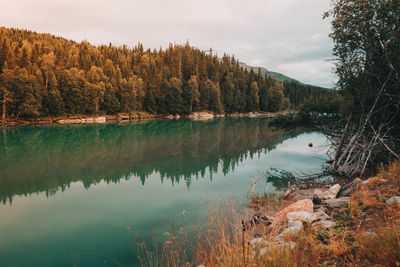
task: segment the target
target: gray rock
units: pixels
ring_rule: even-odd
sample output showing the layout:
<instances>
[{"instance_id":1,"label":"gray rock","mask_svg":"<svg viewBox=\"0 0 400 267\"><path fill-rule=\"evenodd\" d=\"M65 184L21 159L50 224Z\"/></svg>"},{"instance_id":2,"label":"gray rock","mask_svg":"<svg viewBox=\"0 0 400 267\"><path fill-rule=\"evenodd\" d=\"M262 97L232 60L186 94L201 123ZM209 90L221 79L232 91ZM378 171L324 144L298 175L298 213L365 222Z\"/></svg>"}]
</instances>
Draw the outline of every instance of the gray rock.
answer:
<instances>
[{"instance_id":1,"label":"gray rock","mask_svg":"<svg viewBox=\"0 0 400 267\"><path fill-rule=\"evenodd\" d=\"M302 222L312 223L312 213L304 211L293 211L295 212L290 212L286 215L288 220L294 221L298 220Z\"/></svg>"},{"instance_id":2,"label":"gray rock","mask_svg":"<svg viewBox=\"0 0 400 267\"><path fill-rule=\"evenodd\" d=\"M268 245L260 250L260 256L262 257L267 253L277 248L284 247L286 247L292 249L297 245L295 242L291 241L287 242L283 241L278 241L280 242L268 242Z\"/></svg>"},{"instance_id":3,"label":"gray rock","mask_svg":"<svg viewBox=\"0 0 400 267\"><path fill-rule=\"evenodd\" d=\"M313 193L313 195L317 195L319 198L323 192L320 188L316 188Z\"/></svg>"},{"instance_id":4,"label":"gray rock","mask_svg":"<svg viewBox=\"0 0 400 267\"><path fill-rule=\"evenodd\" d=\"M250 241L250 244L256 246L263 246L267 245L267 241L263 238L259 237L261 238L255 238Z\"/></svg>"},{"instance_id":5,"label":"gray rock","mask_svg":"<svg viewBox=\"0 0 400 267\"><path fill-rule=\"evenodd\" d=\"M326 199L332 199L336 198L336 197L339 192L341 188L342 187L338 184L336 184L332 186L327 190L323 192L323 193L318 196L322 199L328 200Z\"/></svg>"},{"instance_id":6,"label":"gray rock","mask_svg":"<svg viewBox=\"0 0 400 267\"><path fill-rule=\"evenodd\" d=\"M267 248L262 248L260 251L260 256L262 257L267 253L269 249Z\"/></svg>"},{"instance_id":7,"label":"gray rock","mask_svg":"<svg viewBox=\"0 0 400 267\"><path fill-rule=\"evenodd\" d=\"M332 208L340 208L347 207L349 202L351 198L349 197L340 197L342 198L332 199L324 200L323 203L325 205Z\"/></svg>"},{"instance_id":8,"label":"gray rock","mask_svg":"<svg viewBox=\"0 0 400 267\"><path fill-rule=\"evenodd\" d=\"M302 229L303 225L304 224L300 221L298 220L292 221L294 220L288 220L288 227L297 227L301 229Z\"/></svg>"},{"instance_id":9,"label":"gray rock","mask_svg":"<svg viewBox=\"0 0 400 267\"><path fill-rule=\"evenodd\" d=\"M358 184L362 182L362 180L358 178L356 178L351 182L343 186L340 190L337 196L338 198L341 197L346 197L348 196L356 189Z\"/></svg>"},{"instance_id":10,"label":"gray rock","mask_svg":"<svg viewBox=\"0 0 400 267\"><path fill-rule=\"evenodd\" d=\"M322 221L318 221L312 224L313 226L320 225L324 226L327 229L333 228L332 227L336 224L332 221L328 220L324 220Z\"/></svg>"},{"instance_id":11,"label":"gray rock","mask_svg":"<svg viewBox=\"0 0 400 267\"><path fill-rule=\"evenodd\" d=\"M394 203L400 204L400 198L399 196L395 196L390 198L385 202L389 205L390 205Z\"/></svg>"},{"instance_id":12,"label":"gray rock","mask_svg":"<svg viewBox=\"0 0 400 267\"><path fill-rule=\"evenodd\" d=\"M260 255L261 257L265 255L267 253L279 247L279 243L277 242L268 242L267 246L265 247L260 249Z\"/></svg>"},{"instance_id":13,"label":"gray rock","mask_svg":"<svg viewBox=\"0 0 400 267\"><path fill-rule=\"evenodd\" d=\"M328 220L330 219L330 216L325 213L326 212L321 211L317 211L312 214L312 222Z\"/></svg>"},{"instance_id":14,"label":"gray rock","mask_svg":"<svg viewBox=\"0 0 400 267\"><path fill-rule=\"evenodd\" d=\"M279 238L289 235L294 234L298 232L303 229L303 223L299 220L294 221L290 220L288 222L288 228L283 231L279 234Z\"/></svg>"},{"instance_id":15,"label":"gray rock","mask_svg":"<svg viewBox=\"0 0 400 267\"><path fill-rule=\"evenodd\" d=\"M297 244L295 242L291 241L287 242L282 241L280 242L279 243L279 247L286 247L292 249L294 249Z\"/></svg>"}]
</instances>

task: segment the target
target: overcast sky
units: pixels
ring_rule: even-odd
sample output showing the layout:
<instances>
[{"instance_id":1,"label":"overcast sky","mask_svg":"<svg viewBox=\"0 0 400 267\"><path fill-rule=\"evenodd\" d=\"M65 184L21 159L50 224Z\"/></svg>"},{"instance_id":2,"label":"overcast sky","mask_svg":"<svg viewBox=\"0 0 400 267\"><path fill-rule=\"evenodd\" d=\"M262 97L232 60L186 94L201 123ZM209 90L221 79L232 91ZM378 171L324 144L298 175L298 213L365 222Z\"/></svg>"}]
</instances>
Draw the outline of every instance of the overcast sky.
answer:
<instances>
[{"instance_id":1,"label":"overcast sky","mask_svg":"<svg viewBox=\"0 0 400 267\"><path fill-rule=\"evenodd\" d=\"M191 45L204 49L212 48L221 56L225 52L252 66L261 66L273 71L280 72L303 82L332 88L336 78L332 71L331 55L332 43L328 36L330 29L329 21L322 20L322 14L330 8L330 0L176 0L11 0L0 0L0 26L23 28L40 32L50 33L78 41L86 40L94 44L112 43L116 45L126 44L133 47L139 41L147 48L167 47L170 42L181 44L189 40Z\"/></svg>"}]
</instances>

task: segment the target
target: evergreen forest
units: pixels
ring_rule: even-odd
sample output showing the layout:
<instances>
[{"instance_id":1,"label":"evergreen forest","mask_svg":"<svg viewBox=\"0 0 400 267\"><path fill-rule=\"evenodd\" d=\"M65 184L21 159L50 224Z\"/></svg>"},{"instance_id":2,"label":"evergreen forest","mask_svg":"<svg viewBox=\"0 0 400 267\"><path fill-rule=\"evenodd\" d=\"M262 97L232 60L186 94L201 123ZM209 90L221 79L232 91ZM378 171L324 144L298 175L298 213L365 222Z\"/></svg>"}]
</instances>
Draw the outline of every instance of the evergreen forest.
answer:
<instances>
[{"instance_id":1,"label":"evergreen forest","mask_svg":"<svg viewBox=\"0 0 400 267\"><path fill-rule=\"evenodd\" d=\"M189 114L196 111L208 111L218 114L252 112L274 112L291 108L296 108L307 99L332 95L330 90L317 87L305 90L303 85L295 83L282 83L258 71L244 69L233 56L224 55L219 57L210 51L202 51L189 45L174 45L170 44L168 48L156 50L144 49L141 43L131 48L126 45L121 46L105 45L95 46L85 41L77 42L48 34L41 34L26 30L2 28L0 30L0 99L2 103L3 118L34 118L52 116L106 114L114 114L120 112L130 113L140 111L156 114Z\"/></svg>"}]
</instances>

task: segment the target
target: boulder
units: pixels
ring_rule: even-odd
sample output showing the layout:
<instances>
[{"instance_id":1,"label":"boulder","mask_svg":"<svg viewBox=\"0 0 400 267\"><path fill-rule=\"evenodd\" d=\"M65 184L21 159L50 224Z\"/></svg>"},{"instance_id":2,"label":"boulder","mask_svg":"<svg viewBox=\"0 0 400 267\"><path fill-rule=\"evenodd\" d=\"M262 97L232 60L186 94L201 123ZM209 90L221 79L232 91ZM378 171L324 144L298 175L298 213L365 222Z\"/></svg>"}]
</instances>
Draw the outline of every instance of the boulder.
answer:
<instances>
[{"instance_id":1,"label":"boulder","mask_svg":"<svg viewBox=\"0 0 400 267\"><path fill-rule=\"evenodd\" d=\"M280 242L279 243L279 247L284 247L292 249L294 249L297 244L295 242L291 241L287 242L282 241Z\"/></svg>"},{"instance_id":2,"label":"boulder","mask_svg":"<svg viewBox=\"0 0 400 267\"><path fill-rule=\"evenodd\" d=\"M283 236L294 234L298 232L303 229L303 223L299 220L294 221L290 220L289 220L288 224L288 228L287 228L279 234L279 237L285 237Z\"/></svg>"},{"instance_id":3,"label":"boulder","mask_svg":"<svg viewBox=\"0 0 400 267\"><path fill-rule=\"evenodd\" d=\"M213 119L214 117L214 115L206 112L194 112L196 113L192 113L187 117L190 118L197 120L204 120Z\"/></svg>"},{"instance_id":4,"label":"boulder","mask_svg":"<svg viewBox=\"0 0 400 267\"><path fill-rule=\"evenodd\" d=\"M324 200L323 203L325 205L332 208L340 208L347 207L349 202L351 198L349 197L340 197L342 198L332 199Z\"/></svg>"},{"instance_id":5,"label":"boulder","mask_svg":"<svg viewBox=\"0 0 400 267\"><path fill-rule=\"evenodd\" d=\"M281 248L281 247L293 249L297 245L295 242L291 241L287 242L283 241L278 241L280 242L268 242L268 245L260 250L260 255L261 257L265 256L265 254L272 251L277 248Z\"/></svg>"},{"instance_id":6,"label":"boulder","mask_svg":"<svg viewBox=\"0 0 400 267\"><path fill-rule=\"evenodd\" d=\"M310 213L314 212L313 211L313 204L312 200L308 199L304 199L306 200L301 200L291 204L276 214L275 217L274 221L271 226L276 226L286 219L286 215L290 212L299 211L304 211Z\"/></svg>"},{"instance_id":7,"label":"boulder","mask_svg":"<svg viewBox=\"0 0 400 267\"><path fill-rule=\"evenodd\" d=\"M390 205L394 203L400 204L400 198L399 196L395 196L390 198L385 202L389 205Z\"/></svg>"},{"instance_id":8,"label":"boulder","mask_svg":"<svg viewBox=\"0 0 400 267\"><path fill-rule=\"evenodd\" d=\"M288 220L288 227L296 227L301 228L303 227L303 223L302 222L298 220L294 221L292 220Z\"/></svg>"},{"instance_id":9,"label":"boulder","mask_svg":"<svg viewBox=\"0 0 400 267\"><path fill-rule=\"evenodd\" d=\"M291 212L287 213L287 219L293 221L298 221L296 220L303 222L311 223L312 221L312 213L304 211L293 211L295 212Z\"/></svg>"},{"instance_id":10,"label":"boulder","mask_svg":"<svg viewBox=\"0 0 400 267\"><path fill-rule=\"evenodd\" d=\"M106 123L106 119L107 120L105 116L99 116L101 117L96 117L95 120L96 123Z\"/></svg>"},{"instance_id":11,"label":"boulder","mask_svg":"<svg viewBox=\"0 0 400 267\"><path fill-rule=\"evenodd\" d=\"M343 186L340 190L337 196L338 197L346 197L350 195L357 187L358 184L362 182L362 180L358 178L356 178L351 182Z\"/></svg>"},{"instance_id":12,"label":"boulder","mask_svg":"<svg viewBox=\"0 0 400 267\"><path fill-rule=\"evenodd\" d=\"M262 248L260 251L260 255L261 257L266 256L264 255L272 249L269 247L265 247L267 248Z\"/></svg>"},{"instance_id":13,"label":"boulder","mask_svg":"<svg viewBox=\"0 0 400 267\"><path fill-rule=\"evenodd\" d=\"M316 188L314 191L313 195L316 195L320 197L320 196L323 192L320 188Z\"/></svg>"},{"instance_id":14,"label":"boulder","mask_svg":"<svg viewBox=\"0 0 400 267\"><path fill-rule=\"evenodd\" d=\"M342 187L338 184L336 184L332 186L327 190L322 193L323 194L317 195L323 200L332 199L336 198L336 197L339 192L341 188Z\"/></svg>"},{"instance_id":15,"label":"boulder","mask_svg":"<svg viewBox=\"0 0 400 267\"><path fill-rule=\"evenodd\" d=\"M312 222L328 220L330 219L330 216L325 213L326 212L321 211L317 211L312 214Z\"/></svg>"},{"instance_id":16,"label":"boulder","mask_svg":"<svg viewBox=\"0 0 400 267\"><path fill-rule=\"evenodd\" d=\"M279 247L279 243L277 242L267 242L266 246L260 249L259 252L261 254L258 254L262 257L266 255L266 253L268 253ZM256 256L256 251L254 250L252 254L253 254L253 257Z\"/></svg>"},{"instance_id":17,"label":"boulder","mask_svg":"<svg viewBox=\"0 0 400 267\"><path fill-rule=\"evenodd\" d=\"M256 246L265 246L269 243L263 238L259 237L259 238L252 239L250 242L251 245Z\"/></svg>"}]
</instances>

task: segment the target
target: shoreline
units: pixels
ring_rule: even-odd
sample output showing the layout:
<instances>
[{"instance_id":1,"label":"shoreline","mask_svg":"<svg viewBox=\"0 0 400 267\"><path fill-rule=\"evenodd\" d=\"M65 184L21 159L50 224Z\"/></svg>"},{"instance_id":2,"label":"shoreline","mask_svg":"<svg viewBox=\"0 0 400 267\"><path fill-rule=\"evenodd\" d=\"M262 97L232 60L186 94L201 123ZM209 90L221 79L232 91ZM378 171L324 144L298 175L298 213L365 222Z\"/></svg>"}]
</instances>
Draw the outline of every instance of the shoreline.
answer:
<instances>
[{"instance_id":1,"label":"shoreline","mask_svg":"<svg viewBox=\"0 0 400 267\"><path fill-rule=\"evenodd\" d=\"M204 266L212 265L217 262L225 266L267 266L271 265L278 266L393 266L399 262L400 243L399 239L400 227L400 161L395 161L375 175L363 180L356 178L343 183L322 184L304 188L302 183L296 184L288 188L284 193L270 196L266 195L253 194L244 211L236 215L216 231L208 233L216 243L211 245L210 250L199 257L200 263ZM227 240L223 239L229 234L233 234L234 238ZM228 256L224 251L231 251ZM210 260L210 254L215 257ZM226 222L222 217L218 219Z\"/></svg>"},{"instance_id":2,"label":"shoreline","mask_svg":"<svg viewBox=\"0 0 400 267\"><path fill-rule=\"evenodd\" d=\"M13 119L4 121L0 121L0 127L17 126L40 125L65 125L88 124L103 124L111 122L123 122L144 120L167 119L179 119L208 120L225 117L239 117L258 118L256 117L274 118L278 113L260 113L256 112L228 114L214 114L206 112L196 112L186 115L170 115L160 114L158 115L138 112L132 114L122 113L118 113L115 115L98 115L96 116L76 115L57 117L46 117L31 119Z\"/></svg>"}]
</instances>

